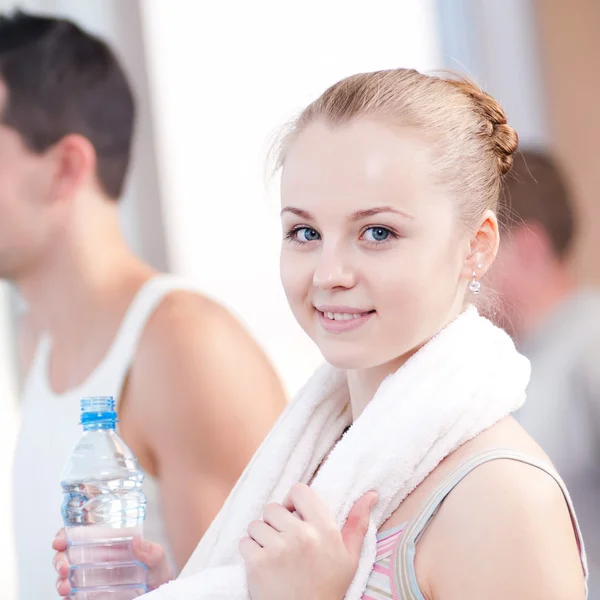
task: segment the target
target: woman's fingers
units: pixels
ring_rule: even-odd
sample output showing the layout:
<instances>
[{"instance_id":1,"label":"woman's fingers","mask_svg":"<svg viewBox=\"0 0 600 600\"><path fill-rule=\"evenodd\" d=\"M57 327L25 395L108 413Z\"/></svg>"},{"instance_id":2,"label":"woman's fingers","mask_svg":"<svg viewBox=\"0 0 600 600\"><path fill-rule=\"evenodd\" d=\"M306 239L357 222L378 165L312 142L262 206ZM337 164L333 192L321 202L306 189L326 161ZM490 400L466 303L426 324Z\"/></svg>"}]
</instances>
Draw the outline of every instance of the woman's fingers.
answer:
<instances>
[{"instance_id":1,"label":"woman's fingers","mask_svg":"<svg viewBox=\"0 0 600 600\"><path fill-rule=\"evenodd\" d=\"M292 513L286 508L280 504L272 503L266 506L263 511L263 521L274 529L279 532L288 532L295 531L301 525L301 521L298 515Z\"/></svg>"},{"instance_id":2,"label":"woman's fingers","mask_svg":"<svg viewBox=\"0 0 600 600\"><path fill-rule=\"evenodd\" d=\"M304 484L295 484L291 489L284 501L283 505L290 513L297 512L303 521L310 523L318 528L324 528L330 526L332 518L324 503L310 487Z\"/></svg>"},{"instance_id":3,"label":"woman's fingers","mask_svg":"<svg viewBox=\"0 0 600 600\"><path fill-rule=\"evenodd\" d=\"M69 564L65 552L58 552L55 556L53 561L54 567L57 572L59 579L66 579L69 575Z\"/></svg>"},{"instance_id":4,"label":"woman's fingers","mask_svg":"<svg viewBox=\"0 0 600 600\"><path fill-rule=\"evenodd\" d=\"M64 528L57 533L53 541L52 546L53 549L58 552L64 552L67 548L67 541L66 534Z\"/></svg>"},{"instance_id":5,"label":"woman's fingers","mask_svg":"<svg viewBox=\"0 0 600 600\"><path fill-rule=\"evenodd\" d=\"M164 548L159 544L145 540L139 537L135 537L132 541L133 552L137 559L148 567L148 586L150 590L155 589L168 582L173 578L171 568L166 555Z\"/></svg>"},{"instance_id":6,"label":"woman's fingers","mask_svg":"<svg viewBox=\"0 0 600 600\"><path fill-rule=\"evenodd\" d=\"M250 523L248 527L248 534L250 538L264 548L268 546L271 547L281 544L280 533L267 524L263 521L258 521L258 520Z\"/></svg>"},{"instance_id":7,"label":"woman's fingers","mask_svg":"<svg viewBox=\"0 0 600 600\"><path fill-rule=\"evenodd\" d=\"M68 598L70 594L71 590L70 585L67 579L63 579L59 578L57 581L56 587L58 595L64 598Z\"/></svg>"}]
</instances>

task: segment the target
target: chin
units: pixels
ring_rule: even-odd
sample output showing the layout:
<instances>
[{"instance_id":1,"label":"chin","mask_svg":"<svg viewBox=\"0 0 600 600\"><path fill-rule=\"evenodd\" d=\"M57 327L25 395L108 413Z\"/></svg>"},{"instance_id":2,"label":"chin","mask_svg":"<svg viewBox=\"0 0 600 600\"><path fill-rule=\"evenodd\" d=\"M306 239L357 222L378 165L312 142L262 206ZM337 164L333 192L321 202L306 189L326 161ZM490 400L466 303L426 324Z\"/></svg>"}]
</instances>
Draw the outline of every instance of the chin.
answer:
<instances>
[{"instance_id":1,"label":"chin","mask_svg":"<svg viewBox=\"0 0 600 600\"><path fill-rule=\"evenodd\" d=\"M358 344L338 344L327 343L318 345L326 362L339 369L346 370L357 370L368 369L379 365L383 361L380 361L373 355L372 350L365 346Z\"/></svg>"}]
</instances>

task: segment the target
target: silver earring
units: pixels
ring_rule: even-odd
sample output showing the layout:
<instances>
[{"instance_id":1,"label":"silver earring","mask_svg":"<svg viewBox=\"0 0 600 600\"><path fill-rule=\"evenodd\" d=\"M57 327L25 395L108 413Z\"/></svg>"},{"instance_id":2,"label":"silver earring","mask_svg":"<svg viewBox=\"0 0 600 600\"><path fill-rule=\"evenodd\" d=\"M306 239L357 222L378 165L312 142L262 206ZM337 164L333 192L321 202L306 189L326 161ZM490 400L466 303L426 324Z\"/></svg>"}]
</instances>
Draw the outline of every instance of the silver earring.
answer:
<instances>
[{"instance_id":1,"label":"silver earring","mask_svg":"<svg viewBox=\"0 0 600 600\"><path fill-rule=\"evenodd\" d=\"M481 283L476 279L476 273L477 272L473 271L472 276L472 280L469 285L469 288L472 293L476 295L480 292L481 287Z\"/></svg>"}]
</instances>

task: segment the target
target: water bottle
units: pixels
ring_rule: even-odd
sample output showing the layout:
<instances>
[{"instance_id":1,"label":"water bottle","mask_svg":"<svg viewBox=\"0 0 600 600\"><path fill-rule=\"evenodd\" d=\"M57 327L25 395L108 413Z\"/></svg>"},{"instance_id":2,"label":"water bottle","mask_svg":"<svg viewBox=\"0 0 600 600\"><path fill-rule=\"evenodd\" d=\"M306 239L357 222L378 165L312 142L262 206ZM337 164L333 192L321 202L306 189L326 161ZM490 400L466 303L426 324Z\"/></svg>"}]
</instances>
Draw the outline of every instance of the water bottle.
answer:
<instances>
[{"instance_id":1,"label":"water bottle","mask_svg":"<svg viewBox=\"0 0 600 600\"><path fill-rule=\"evenodd\" d=\"M132 537L142 535L146 506L146 500L142 490L143 474L134 455L115 431L117 419L114 400L110 397L95 397L81 399L81 421L83 432L64 469L61 483L63 491L62 513L68 542L67 555L70 565L71 600L131 600L147 592L147 571L145 566L134 558L132 547Z\"/></svg>"}]
</instances>

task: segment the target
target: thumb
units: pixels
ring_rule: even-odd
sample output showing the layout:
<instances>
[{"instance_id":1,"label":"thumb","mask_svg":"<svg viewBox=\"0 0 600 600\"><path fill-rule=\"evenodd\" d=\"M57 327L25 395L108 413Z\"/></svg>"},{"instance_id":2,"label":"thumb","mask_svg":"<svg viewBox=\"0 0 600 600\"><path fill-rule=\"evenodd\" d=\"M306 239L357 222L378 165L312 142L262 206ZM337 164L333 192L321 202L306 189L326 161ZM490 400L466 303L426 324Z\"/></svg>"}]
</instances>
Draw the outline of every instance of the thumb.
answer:
<instances>
[{"instance_id":1,"label":"thumb","mask_svg":"<svg viewBox=\"0 0 600 600\"><path fill-rule=\"evenodd\" d=\"M171 569L164 548L158 544L135 536L132 541L132 546L134 554L137 559L148 567L148 585L151 590L156 588L168 582L172 577Z\"/></svg>"},{"instance_id":2,"label":"thumb","mask_svg":"<svg viewBox=\"0 0 600 600\"><path fill-rule=\"evenodd\" d=\"M360 498L354 505L349 514L345 525L342 531L342 538L347 550L354 560L358 562L364 539L368 529L371 511L377 502L378 497L376 492L369 492Z\"/></svg>"}]
</instances>

